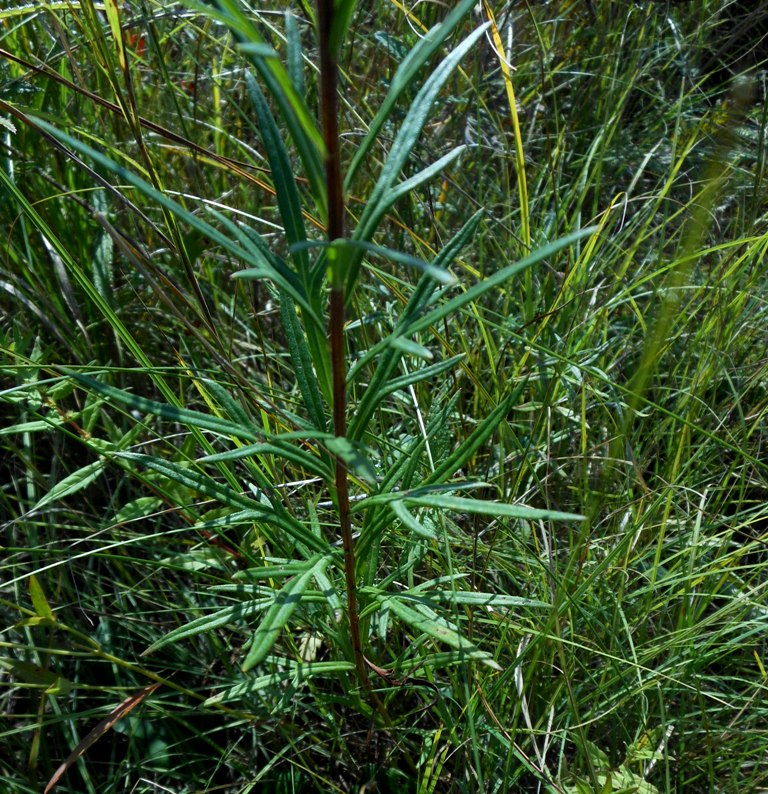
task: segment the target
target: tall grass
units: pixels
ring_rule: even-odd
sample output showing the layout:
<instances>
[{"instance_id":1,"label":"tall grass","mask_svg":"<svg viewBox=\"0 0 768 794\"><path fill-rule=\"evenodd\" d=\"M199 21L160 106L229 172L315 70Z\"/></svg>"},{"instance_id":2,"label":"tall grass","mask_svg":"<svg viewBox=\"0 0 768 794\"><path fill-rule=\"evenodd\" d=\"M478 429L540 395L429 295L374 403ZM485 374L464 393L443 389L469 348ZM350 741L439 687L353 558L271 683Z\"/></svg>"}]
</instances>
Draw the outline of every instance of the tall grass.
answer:
<instances>
[{"instance_id":1,"label":"tall grass","mask_svg":"<svg viewBox=\"0 0 768 794\"><path fill-rule=\"evenodd\" d=\"M0 10L0 210L6 231L0 268L2 356L2 705L0 776L5 791L130 792L376 791L741 792L767 788L765 693L766 556L764 188L766 97L755 82L724 87L705 71L723 3L583 3L415 5L318 1L266 8L236 0L179 4L81 0Z\"/></svg>"}]
</instances>

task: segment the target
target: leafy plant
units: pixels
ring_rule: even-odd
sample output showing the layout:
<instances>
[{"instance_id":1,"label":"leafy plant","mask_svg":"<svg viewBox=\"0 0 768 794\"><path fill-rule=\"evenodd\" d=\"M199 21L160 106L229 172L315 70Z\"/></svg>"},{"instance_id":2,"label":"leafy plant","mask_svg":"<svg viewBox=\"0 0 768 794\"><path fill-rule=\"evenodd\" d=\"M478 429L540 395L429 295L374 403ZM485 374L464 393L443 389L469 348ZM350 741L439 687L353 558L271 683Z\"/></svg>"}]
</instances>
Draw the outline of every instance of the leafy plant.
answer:
<instances>
[{"instance_id":1,"label":"leafy plant","mask_svg":"<svg viewBox=\"0 0 768 794\"><path fill-rule=\"evenodd\" d=\"M760 424L765 404L759 194L761 108L744 103L737 112L711 104L695 64L717 4L632 6L619 16L611 3L420 6L376 3L374 12L348 0L298 4L295 15L235 0L168 4L82 2L0 10L1 213L8 229L0 285L10 310L1 314L3 513L4 708L11 720L1 734L17 769L0 760L0 778L15 792L38 790L58 771L57 790L329 790L458 791L755 790L765 778L761 758L765 484Z\"/></svg>"}]
</instances>

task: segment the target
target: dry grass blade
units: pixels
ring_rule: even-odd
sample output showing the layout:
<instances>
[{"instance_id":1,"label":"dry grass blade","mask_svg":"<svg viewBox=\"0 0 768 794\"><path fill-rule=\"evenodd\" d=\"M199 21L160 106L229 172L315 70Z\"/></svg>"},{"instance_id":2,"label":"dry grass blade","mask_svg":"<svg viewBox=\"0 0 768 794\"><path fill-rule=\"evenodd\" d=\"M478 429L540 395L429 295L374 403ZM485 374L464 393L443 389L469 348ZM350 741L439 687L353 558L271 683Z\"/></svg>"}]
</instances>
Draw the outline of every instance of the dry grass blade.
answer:
<instances>
[{"instance_id":1,"label":"dry grass blade","mask_svg":"<svg viewBox=\"0 0 768 794\"><path fill-rule=\"evenodd\" d=\"M48 794L55 786L63 775L75 761L83 755L95 742L138 705L150 694L156 690L162 684L156 683L141 689L127 698L112 711L109 716L97 724L77 746L63 763L59 767L51 778L44 790L44 794Z\"/></svg>"}]
</instances>

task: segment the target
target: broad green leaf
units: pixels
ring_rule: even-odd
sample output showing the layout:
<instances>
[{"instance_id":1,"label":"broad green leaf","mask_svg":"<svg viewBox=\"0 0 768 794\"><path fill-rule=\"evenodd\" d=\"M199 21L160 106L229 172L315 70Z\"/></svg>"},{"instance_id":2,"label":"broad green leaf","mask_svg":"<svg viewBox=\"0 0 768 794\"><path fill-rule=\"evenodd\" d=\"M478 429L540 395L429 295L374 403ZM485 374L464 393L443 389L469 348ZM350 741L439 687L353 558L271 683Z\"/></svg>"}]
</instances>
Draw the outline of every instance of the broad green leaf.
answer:
<instances>
[{"instance_id":1,"label":"broad green leaf","mask_svg":"<svg viewBox=\"0 0 768 794\"><path fill-rule=\"evenodd\" d=\"M34 575L29 576L29 583L30 597L36 613L39 617L55 622L55 617L37 577Z\"/></svg>"},{"instance_id":2,"label":"broad green leaf","mask_svg":"<svg viewBox=\"0 0 768 794\"><path fill-rule=\"evenodd\" d=\"M240 403L233 398L232 393L231 386L226 387L214 380L207 378L201 378L199 382L211 393L229 418L241 426L253 428L255 432L260 433L261 431L252 419L246 412Z\"/></svg>"},{"instance_id":3,"label":"broad green leaf","mask_svg":"<svg viewBox=\"0 0 768 794\"><path fill-rule=\"evenodd\" d=\"M379 256L394 262L415 268L444 285L453 285L456 281L456 277L449 271L399 251L362 240L349 239L335 241L331 244L337 248L346 247L353 250L357 249L362 252ZM389 207L395 201L387 203Z\"/></svg>"},{"instance_id":4,"label":"broad green leaf","mask_svg":"<svg viewBox=\"0 0 768 794\"><path fill-rule=\"evenodd\" d=\"M474 480L470 481L463 480L440 484L425 484L409 489L393 491L383 491L356 502L351 508L353 512L364 511L376 506L387 505L394 501L414 500L418 497L449 493L472 488L487 487L488 483ZM405 457L409 457L409 453L405 452Z\"/></svg>"},{"instance_id":5,"label":"broad green leaf","mask_svg":"<svg viewBox=\"0 0 768 794\"><path fill-rule=\"evenodd\" d=\"M322 571L331 562L333 555L328 554L321 557L316 557L308 563L307 568L302 574L294 576L277 594L272 604L264 616L253 637L250 649L242 666L245 673L265 659L283 629L286 625L299 603L301 596L308 586L316 570Z\"/></svg>"},{"instance_id":6,"label":"broad green leaf","mask_svg":"<svg viewBox=\"0 0 768 794\"><path fill-rule=\"evenodd\" d=\"M379 600L382 605L386 604L394 615L417 631L428 635L462 652L467 659L476 659L499 671L501 668L489 653L482 651L467 639L459 634L455 627L439 616L428 616L417 610L404 604L398 597L381 597Z\"/></svg>"},{"instance_id":7,"label":"broad green leaf","mask_svg":"<svg viewBox=\"0 0 768 794\"><path fill-rule=\"evenodd\" d=\"M0 436L7 435L25 433L33 433L43 431L49 431L64 424L73 419L77 419L74 415L68 418L57 416L51 416L51 419L33 421L25 422L4 428L0 428Z\"/></svg>"},{"instance_id":8,"label":"broad green leaf","mask_svg":"<svg viewBox=\"0 0 768 794\"><path fill-rule=\"evenodd\" d=\"M432 352L427 348L411 340L401 337L392 337L389 346L394 348L401 353L428 360L434 357Z\"/></svg>"},{"instance_id":9,"label":"broad green leaf","mask_svg":"<svg viewBox=\"0 0 768 794\"><path fill-rule=\"evenodd\" d=\"M41 498L30 512L34 512L51 503L67 497L85 488L101 476L104 465L104 460L96 460L64 478L53 486L50 491Z\"/></svg>"}]
</instances>

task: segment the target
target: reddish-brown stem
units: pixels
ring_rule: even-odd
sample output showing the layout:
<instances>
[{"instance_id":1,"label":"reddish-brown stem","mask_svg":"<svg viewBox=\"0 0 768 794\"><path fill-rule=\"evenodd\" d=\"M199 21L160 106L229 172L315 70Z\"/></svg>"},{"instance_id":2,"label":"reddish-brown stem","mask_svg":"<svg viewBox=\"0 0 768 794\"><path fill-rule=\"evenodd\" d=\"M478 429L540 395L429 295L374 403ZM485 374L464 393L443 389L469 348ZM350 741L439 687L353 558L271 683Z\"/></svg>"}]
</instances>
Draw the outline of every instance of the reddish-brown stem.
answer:
<instances>
[{"instance_id":1,"label":"reddish-brown stem","mask_svg":"<svg viewBox=\"0 0 768 794\"><path fill-rule=\"evenodd\" d=\"M327 236L330 243L344 237L344 204L341 169L338 109L338 65L335 53L330 51L331 28L333 20L333 0L317 0L317 11L320 57L320 112L324 142L326 149L325 166L328 206ZM340 529L344 552L344 565L347 596L347 611L356 671L360 684L373 695L361 643L357 599L356 564L350 512L347 468L337 455L335 463L335 483ZM329 310L329 330L331 354L334 434L338 437L346 437L346 361L344 331L344 316L345 294L343 280L336 275L332 280ZM380 708L374 695L374 705Z\"/></svg>"}]
</instances>

